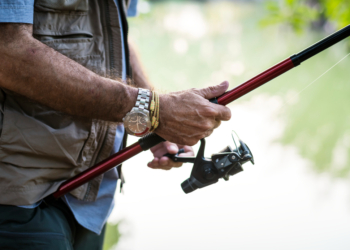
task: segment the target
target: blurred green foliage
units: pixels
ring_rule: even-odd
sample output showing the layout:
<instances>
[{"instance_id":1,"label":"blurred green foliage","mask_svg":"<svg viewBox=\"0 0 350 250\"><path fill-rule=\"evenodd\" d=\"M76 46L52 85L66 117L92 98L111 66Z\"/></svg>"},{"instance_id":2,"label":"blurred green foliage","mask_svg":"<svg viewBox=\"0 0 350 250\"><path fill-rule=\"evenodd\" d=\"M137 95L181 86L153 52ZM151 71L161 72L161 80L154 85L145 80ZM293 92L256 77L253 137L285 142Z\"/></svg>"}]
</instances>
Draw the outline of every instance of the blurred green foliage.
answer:
<instances>
[{"instance_id":1,"label":"blurred green foliage","mask_svg":"<svg viewBox=\"0 0 350 250\"><path fill-rule=\"evenodd\" d=\"M324 11L327 18L332 21L336 23L339 28L340 28L349 24L350 22L350 1L348 0L323 0L324 4Z\"/></svg>"},{"instance_id":2,"label":"blurred green foliage","mask_svg":"<svg viewBox=\"0 0 350 250\"><path fill-rule=\"evenodd\" d=\"M119 223L115 224L107 223L107 225L105 237L103 250L112 250L117 244L119 240L121 235L118 228L119 227Z\"/></svg>"},{"instance_id":3,"label":"blurred green foliage","mask_svg":"<svg viewBox=\"0 0 350 250\"><path fill-rule=\"evenodd\" d=\"M350 153L348 128L350 124L350 118L347 111L349 103L346 97L350 92L350 86L348 82L347 64L343 63L332 69L333 73L324 76L321 80L317 82L317 88L313 87L311 93L309 92L307 98L301 98L298 103L289 111L287 127L282 139L285 143L297 145L302 155L312 160L315 165L315 169L321 172L328 172L337 177L348 177L350 170L348 159ZM265 4L267 11L267 17L263 18L261 23L264 27L273 24L288 24L296 33L300 34L311 28L321 29L328 31L327 26L333 30L342 28L350 23L350 0L282 0L280 1L271 1ZM346 43L345 48L338 45L333 48L322 53L318 58L324 57L323 60L312 60L302 67L307 67L309 72L316 68L322 67L326 59L330 66L338 60L333 56L337 53L337 58L341 58L338 51L343 51L343 55L349 52L350 44L349 40L343 42ZM293 84L299 85L300 81ZM307 32L312 34L316 32Z\"/></svg>"},{"instance_id":4,"label":"blurred green foliage","mask_svg":"<svg viewBox=\"0 0 350 250\"><path fill-rule=\"evenodd\" d=\"M176 3L172 2L151 4L151 11L130 20L130 36L137 46L148 75L157 88L163 91L177 91L193 87L197 88L216 84L224 80L228 80L232 88L264 70L279 61L311 45L326 36L317 32L306 32L301 36L273 25L259 30L258 22L268 15L263 6L254 3L215 1L204 3ZM350 62L350 56L296 97L296 102L292 104L288 103L289 97L298 93L335 64L348 53L345 41L306 61L303 65L283 75L236 101L233 105L244 102L257 95L264 94L281 97L284 103L280 115L286 124L285 130L279 141L286 145L295 145L304 159L309 159L310 163L317 172L327 173L336 177L348 178L350 174L349 158L350 154L350 116L347 111L350 104L350 90L348 66ZM299 8L299 12L308 8L306 4ZM236 122L245 122L244 116ZM297 2L290 0L290 7ZM300 31L305 28L300 24ZM299 20L305 17L300 14Z\"/></svg>"},{"instance_id":5,"label":"blurred green foliage","mask_svg":"<svg viewBox=\"0 0 350 250\"><path fill-rule=\"evenodd\" d=\"M282 2L278 2L270 1L266 3L266 7L269 13L267 17L262 20L261 23L264 26L275 24L286 23L290 25L296 32L301 33L304 29L307 24L317 19L319 15L319 13L316 8L311 8L313 7L308 6L306 2L297 0L285 0Z\"/></svg>"},{"instance_id":6,"label":"blurred green foliage","mask_svg":"<svg viewBox=\"0 0 350 250\"><path fill-rule=\"evenodd\" d=\"M268 11L268 16L262 21L262 25L266 25L280 23L288 23L295 31L300 33L309 27L314 25L316 23L320 26L331 23L337 29L344 27L350 23L350 0L284 0L280 1L270 1L265 4Z\"/></svg>"}]
</instances>

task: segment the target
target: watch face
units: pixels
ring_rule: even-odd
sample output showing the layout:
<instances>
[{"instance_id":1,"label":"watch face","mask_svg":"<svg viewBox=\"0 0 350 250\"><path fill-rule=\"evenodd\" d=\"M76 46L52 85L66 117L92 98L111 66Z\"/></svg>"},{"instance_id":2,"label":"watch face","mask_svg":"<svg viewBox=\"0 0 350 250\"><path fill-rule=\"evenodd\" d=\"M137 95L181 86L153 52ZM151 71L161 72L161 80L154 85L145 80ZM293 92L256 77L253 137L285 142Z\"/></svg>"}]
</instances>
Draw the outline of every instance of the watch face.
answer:
<instances>
[{"instance_id":1,"label":"watch face","mask_svg":"<svg viewBox=\"0 0 350 250\"><path fill-rule=\"evenodd\" d=\"M127 126L127 127L132 133L137 134L144 132L148 127L149 120L147 115L137 112L131 112L126 118L125 122Z\"/></svg>"}]
</instances>

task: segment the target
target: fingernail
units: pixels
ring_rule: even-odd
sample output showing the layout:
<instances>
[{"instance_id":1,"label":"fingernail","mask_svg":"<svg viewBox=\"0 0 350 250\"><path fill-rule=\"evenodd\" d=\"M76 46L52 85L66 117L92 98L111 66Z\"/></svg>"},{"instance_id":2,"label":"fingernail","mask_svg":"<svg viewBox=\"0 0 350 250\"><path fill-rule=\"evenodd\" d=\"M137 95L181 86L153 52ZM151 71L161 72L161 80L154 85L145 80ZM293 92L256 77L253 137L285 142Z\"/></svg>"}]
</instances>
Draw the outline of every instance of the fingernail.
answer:
<instances>
[{"instance_id":1,"label":"fingernail","mask_svg":"<svg viewBox=\"0 0 350 250\"><path fill-rule=\"evenodd\" d=\"M168 149L170 151L177 151L177 147L173 145L170 145Z\"/></svg>"}]
</instances>

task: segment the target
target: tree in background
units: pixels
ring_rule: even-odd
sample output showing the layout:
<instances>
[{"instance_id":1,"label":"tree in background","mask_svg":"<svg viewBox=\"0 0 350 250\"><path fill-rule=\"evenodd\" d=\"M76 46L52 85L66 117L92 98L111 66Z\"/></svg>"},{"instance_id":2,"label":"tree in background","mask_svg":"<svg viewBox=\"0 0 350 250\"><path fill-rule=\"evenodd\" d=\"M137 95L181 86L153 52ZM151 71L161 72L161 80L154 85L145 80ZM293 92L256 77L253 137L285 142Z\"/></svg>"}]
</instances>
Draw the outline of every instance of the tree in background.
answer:
<instances>
[{"instance_id":1,"label":"tree in background","mask_svg":"<svg viewBox=\"0 0 350 250\"><path fill-rule=\"evenodd\" d=\"M269 14L262 22L263 25L267 25L279 23L284 23L290 25L296 32L300 33L309 28L321 28L325 30L334 29L338 29L350 24L350 0L282 0L280 1L270 1L266 3Z\"/></svg>"}]
</instances>

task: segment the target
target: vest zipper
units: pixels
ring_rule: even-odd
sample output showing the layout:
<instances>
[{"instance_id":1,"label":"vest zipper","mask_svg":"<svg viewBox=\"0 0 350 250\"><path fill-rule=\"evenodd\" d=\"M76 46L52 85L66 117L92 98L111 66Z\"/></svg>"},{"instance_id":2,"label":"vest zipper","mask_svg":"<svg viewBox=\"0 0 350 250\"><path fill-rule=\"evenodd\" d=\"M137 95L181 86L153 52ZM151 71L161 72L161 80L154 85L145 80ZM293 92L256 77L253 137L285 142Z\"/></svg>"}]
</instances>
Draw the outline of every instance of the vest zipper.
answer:
<instances>
[{"instance_id":1,"label":"vest zipper","mask_svg":"<svg viewBox=\"0 0 350 250\"><path fill-rule=\"evenodd\" d=\"M110 61L109 70L110 70L114 69L115 65L114 64L114 53L113 44L112 31L110 23L110 13L108 3L109 0L105 0L107 1L104 1L105 9L105 19L107 31L108 40L108 44ZM115 0L111 0L113 1Z\"/></svg>"},{"instance_id":2,"label":"vest zipper","mask_svg":"<svg viewBox=\"0 0 350 250\"><path fill-rule=\"evenodd\" d=\"M119 1L114 3L119 5L119 13L121 16L121 23L123 31L123 38L125 58L125 64L126 73L127 77L131 78L131 70L129 54L128 39L127 41L128 33L128 26L126 17L124 9L123 0L117 0L115 1ZM112 1L110 0L105 0L104 2L103 0L105 19L105 25L107 33L108 41L109 57L110 61L108 66L111 71L115 68L114 53L113 45L112 30L110 23L110 11L108 1ZM83 201L87 199L90 193L91 187L91 180L88 184L86 192L84 196ZM121 174L120 172L120 176L121 178ZM116 0L111 0L114 1ZM118 173L119 175L119 170Z\"/></svg>"},{"instance_id":3,"label":"vest zipper","mask_svg":"<svg viewBox=\"0 0 350 250\"><path fill-rule=\"evenodd\" d=\"M121 15L121 19L123 32L123 39L125 54L125 61L126 75L131 78L131 71L130 60L128 42L128 25L125 13L124 8L123 0L117 0L119 3L119 11Z\"/></svg>"},{"instance_id":4,"label":"vest zipper","mask_svg":"<svg viewBox=\"0 0 350 250\"><path fill-rule=\"evenodd\" d=\"M105 34L108 40L108 45L109 63L106 68L110 70L112 73L115 68L115 60L114 55L113 40L111 24L110 13L109 2L107 1L113 1L114 5L119 3L114 2L115 0L105 0L101 2L104 5L102 9L104 13L105 19L104 19L106 30L106 34ZM129 54L127 42L127 23L126 23L124 10L123 10L119 8L119 12L121 16L122 23L121 24L123 28L123 36L126 61L126 73L129 77L128 72L130 72L129 67ZM83 200L87 200L88 196L90 195L91 187L92 184L90 180L87 185L87 189L83 198ZM126 24L126 29L125 27Z\"/></svg>"}]
</instances>

